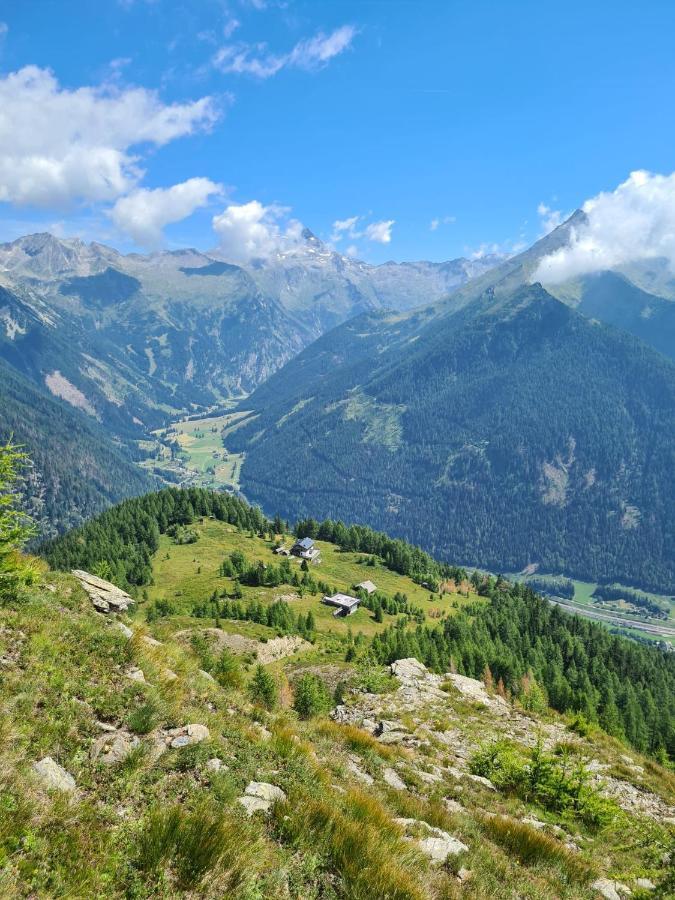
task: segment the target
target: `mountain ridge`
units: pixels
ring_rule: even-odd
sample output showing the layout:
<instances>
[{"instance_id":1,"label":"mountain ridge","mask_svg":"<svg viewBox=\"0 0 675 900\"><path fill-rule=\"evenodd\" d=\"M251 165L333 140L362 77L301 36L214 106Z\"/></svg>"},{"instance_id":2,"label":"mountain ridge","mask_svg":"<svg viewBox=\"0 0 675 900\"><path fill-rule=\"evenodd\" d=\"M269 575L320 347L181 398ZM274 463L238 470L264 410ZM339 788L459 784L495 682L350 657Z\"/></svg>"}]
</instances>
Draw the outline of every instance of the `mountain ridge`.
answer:
<instances>
[{"instance_id":1,"label":"mountain ridge","mask_svg":"<svg viewBox=\"0 0 675 900\"><path fill-rule=\"evenodd\" d=\"M675 369L667 359L628 334L585 318L535 284L502 296L490 289L457 310L430 308L401 316L381 315L352 320L308 348L247 399L245 404L257 417L227 438L228 448L247 454L240 477L247 496L287 515L353 519L398 534L440 556L475 565L479 557L494 570L516 571L531 563L583 577L628 579L673 589L675 572L668 549L674 529L668 474L673 464L669 434L675 426Z\"/></svg>"}]
</instances>

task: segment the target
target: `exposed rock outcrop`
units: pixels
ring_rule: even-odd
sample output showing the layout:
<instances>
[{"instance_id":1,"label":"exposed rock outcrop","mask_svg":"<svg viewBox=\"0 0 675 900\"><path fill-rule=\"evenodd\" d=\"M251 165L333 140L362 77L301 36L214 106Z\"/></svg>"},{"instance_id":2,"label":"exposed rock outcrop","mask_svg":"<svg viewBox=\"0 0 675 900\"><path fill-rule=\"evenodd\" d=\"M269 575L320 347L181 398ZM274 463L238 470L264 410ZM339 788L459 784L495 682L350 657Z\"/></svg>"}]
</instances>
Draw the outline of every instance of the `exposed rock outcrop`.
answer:
<instances>
[{"instance_id":1,"label":"exposed rock outcrop","mask_svg":"<svg viewBox=\"0 0 675 900\"><path fill-rule=\"evenodd\" d=\"M282 789L269 783L261 782L250 782L246 787L244 795L237 800L245 809L249 816L258 811L268 812L275 802L286 800L286 794Z\"/></svg>"},{"instance_id":2,"label":"exposed rock outcrop","mask_svg":"<svg viewBox=\"0 0 675 900\"><path fill-rule=\"evenodd\" d=\"M72 574L79 582L90 598L95 608L102 613L116 612L125 612L135 601L131 596L110 582L82 570L72 570Z\"/></svg>"},{"instance_id":3,"label":"exposed rock outcrop","mask_svg":"<svg viewBox=\"0 0 675 900\"><path fill-rule=\"evenodd\" d=\"M121 730L103 734L95 740L91 747L90 754L92 760L97 761L105 765L114 765L124 760L140 743L139 737Z\"/></svg>"},{"instance_id":4,"label":"exposed rock outcrop","mask_svg":"<svg viewBox=\"0 0 675 900\"><path fill-rule=\"evenodd\" d=\"M426 822L410 818L398 818L394 820L403 828L407 839L414 840L421 851L430 857L432 864L441 865L445 863L449 856L468 851L468 846L442 829L430 825Z\"/></svg>"}]
</instances>

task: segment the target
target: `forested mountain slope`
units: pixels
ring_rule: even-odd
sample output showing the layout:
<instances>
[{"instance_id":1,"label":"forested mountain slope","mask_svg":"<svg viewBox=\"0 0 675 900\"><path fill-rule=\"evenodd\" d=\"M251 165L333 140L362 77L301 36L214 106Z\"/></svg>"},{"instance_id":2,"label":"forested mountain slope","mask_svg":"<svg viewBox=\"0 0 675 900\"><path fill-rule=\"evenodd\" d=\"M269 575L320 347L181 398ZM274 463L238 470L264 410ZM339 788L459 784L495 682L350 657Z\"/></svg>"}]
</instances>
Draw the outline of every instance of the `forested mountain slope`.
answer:
<instances>
[{"instance_id":1,"label":"forested mountain slope","mask_svg":"<svg viewBox=\"0 0 675 900\"><path fill-rule=\"evenodd\" d=\"M250 423L228 437L228 448L246 451L241 483L248 497L288 517L323 516L363 522L409 539L443 558L509 571L537 563L543 570L672 590L675 586L674 464L675 368L665 357L625 333L588 320L535 285L508 292L489 289L457 311L438 305L409 314L364 316L334 330L303 352L249 398L246 405L256 413Z\"/></svg>"},{"instance_id":2,"label":"forested mountain slope","mask_svg":"<svg viewBox=\"0 0 675 900\"><path fill-rule=\"evenodd\" d=\"M11 437L30 456L31 464L25 469L21 492L25 509L32 515L42 538L70 529L96 514L110 504L151 489L156 482L138 467L125 449L116 445L102 428L83 413L37 389L26 379L0 361L0 443L4 443Z\"/></svg>"}]
</instances>

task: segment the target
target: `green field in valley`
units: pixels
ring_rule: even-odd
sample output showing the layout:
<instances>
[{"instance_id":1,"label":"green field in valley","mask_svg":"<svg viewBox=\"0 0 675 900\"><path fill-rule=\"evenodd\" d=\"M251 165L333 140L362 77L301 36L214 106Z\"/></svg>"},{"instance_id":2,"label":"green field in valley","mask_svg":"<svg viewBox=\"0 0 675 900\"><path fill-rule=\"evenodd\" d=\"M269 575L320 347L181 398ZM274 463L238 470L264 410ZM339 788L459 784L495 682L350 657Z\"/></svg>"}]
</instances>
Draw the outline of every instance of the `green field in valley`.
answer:
<instances>
[{"instance_id":1,"label":"green field in valley","mask_svg":"<svg viewBox=\"0 0 675 900\"><path fill-rule=\"evenodd\" d=\"M143 467L151 469L171 482L214 489L239 489L239 480L244 454L228 452L223 445L223 435L232 432L248 414L244 412L227 412L222 414L195 419L182 419L163 429L154 432L154 441L143 441L143 449L153 454L142 463Z\"/></svg>"},{"instance_id":2,"label":"green field in valley","mask_svg":"<svg viewBox=\"0 0 675 900\"><path fill-rule=\"evenodd\" d=\"M561 606L569 611L591 618L613 629L617 629L626 636L638 639L655 641L675 645L675 600L671 597L644 591L640 592L669 610L668 618L660 618L650 615L631 604L621 600L600 602L592 597L599 584L575 579L570 579L574 587L574 599L561 598ZM515 580L529 580L518 575L509 575ZM537 573L535 577L546 578L550 576Z\"/></svg>"}]
</instances>

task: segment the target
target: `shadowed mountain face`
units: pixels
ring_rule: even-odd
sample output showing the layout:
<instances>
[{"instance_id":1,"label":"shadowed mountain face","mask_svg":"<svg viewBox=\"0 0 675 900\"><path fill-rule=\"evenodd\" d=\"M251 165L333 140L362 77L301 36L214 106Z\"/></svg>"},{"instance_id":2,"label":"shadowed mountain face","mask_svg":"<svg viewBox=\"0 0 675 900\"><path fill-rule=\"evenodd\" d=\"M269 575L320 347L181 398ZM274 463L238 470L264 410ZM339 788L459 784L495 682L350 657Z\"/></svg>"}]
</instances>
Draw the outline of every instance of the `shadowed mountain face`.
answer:
<instances>
[{"instance_id":1,"label":"shadowed mountain face","mask_svg":"<svg viewBox=\"0 0 675 900\"><path fill-rule=\"evenodd\" d=\"M309 515L359 521L396 533L445 558L512 571L536 562L544 569L597 579L608 578L671 590L675 587L673 454L672 435L675 431L675 368L665 357L628 335L583 317L535 284L507 292L502 285L487 290L453 310L454 300L405 315L368 315L349 322L314 343L254 393L246 403L258 417L229 438L229 447L247 452L241 482L247 496L290 518Z\"/></svg>"},{"instance_id":2,"label":"shadowed mountain face","mask_svg":"<svg viewBox=\"0 0 675 900\"><path fill-rule=\"evenodd\" d=\"M47 390L38 389L0 360L0 444L12 439L29 457L30 463L24 471L21 489L25 508L34 520L41 538L48 537L77 526L109 505L131 496L151 490L159 483L137 466L129 452L114 444L106 430L62 400L50 396Z\"/></svg>"},{"instance_id":3,"label":"shadowed mountain face","mask_svg":"<svg viewBox=\"0 0 675 900\"><path fill-rule=\"evenodd\" d=\"M257 260L246 268L191 250L124 256L102 245L59 240L48 234L34 235L0 246L0 356L30 379L121 434L139 434L164 422L168 415L200 406L210 406L251 391L324 331L364 311L388 307L403 309L436 299L497 262L492 260L372 266L338 255L308 232L300 245L269 260Z\"/></svg>"},{"instance_id":4,"label":"shadowed mountain face","mask_svg":"<svg viewBox=\"0 0 675 900\"><path fill-rule=\"evenodd\" d=\"M612 272L603 272L596 275L588 276L579 282L576 309L585 315L613 325L637 336L670 358L675 360L675 301L649 293L639 288L623 275Z\"/></svg>"}]
</instances>

